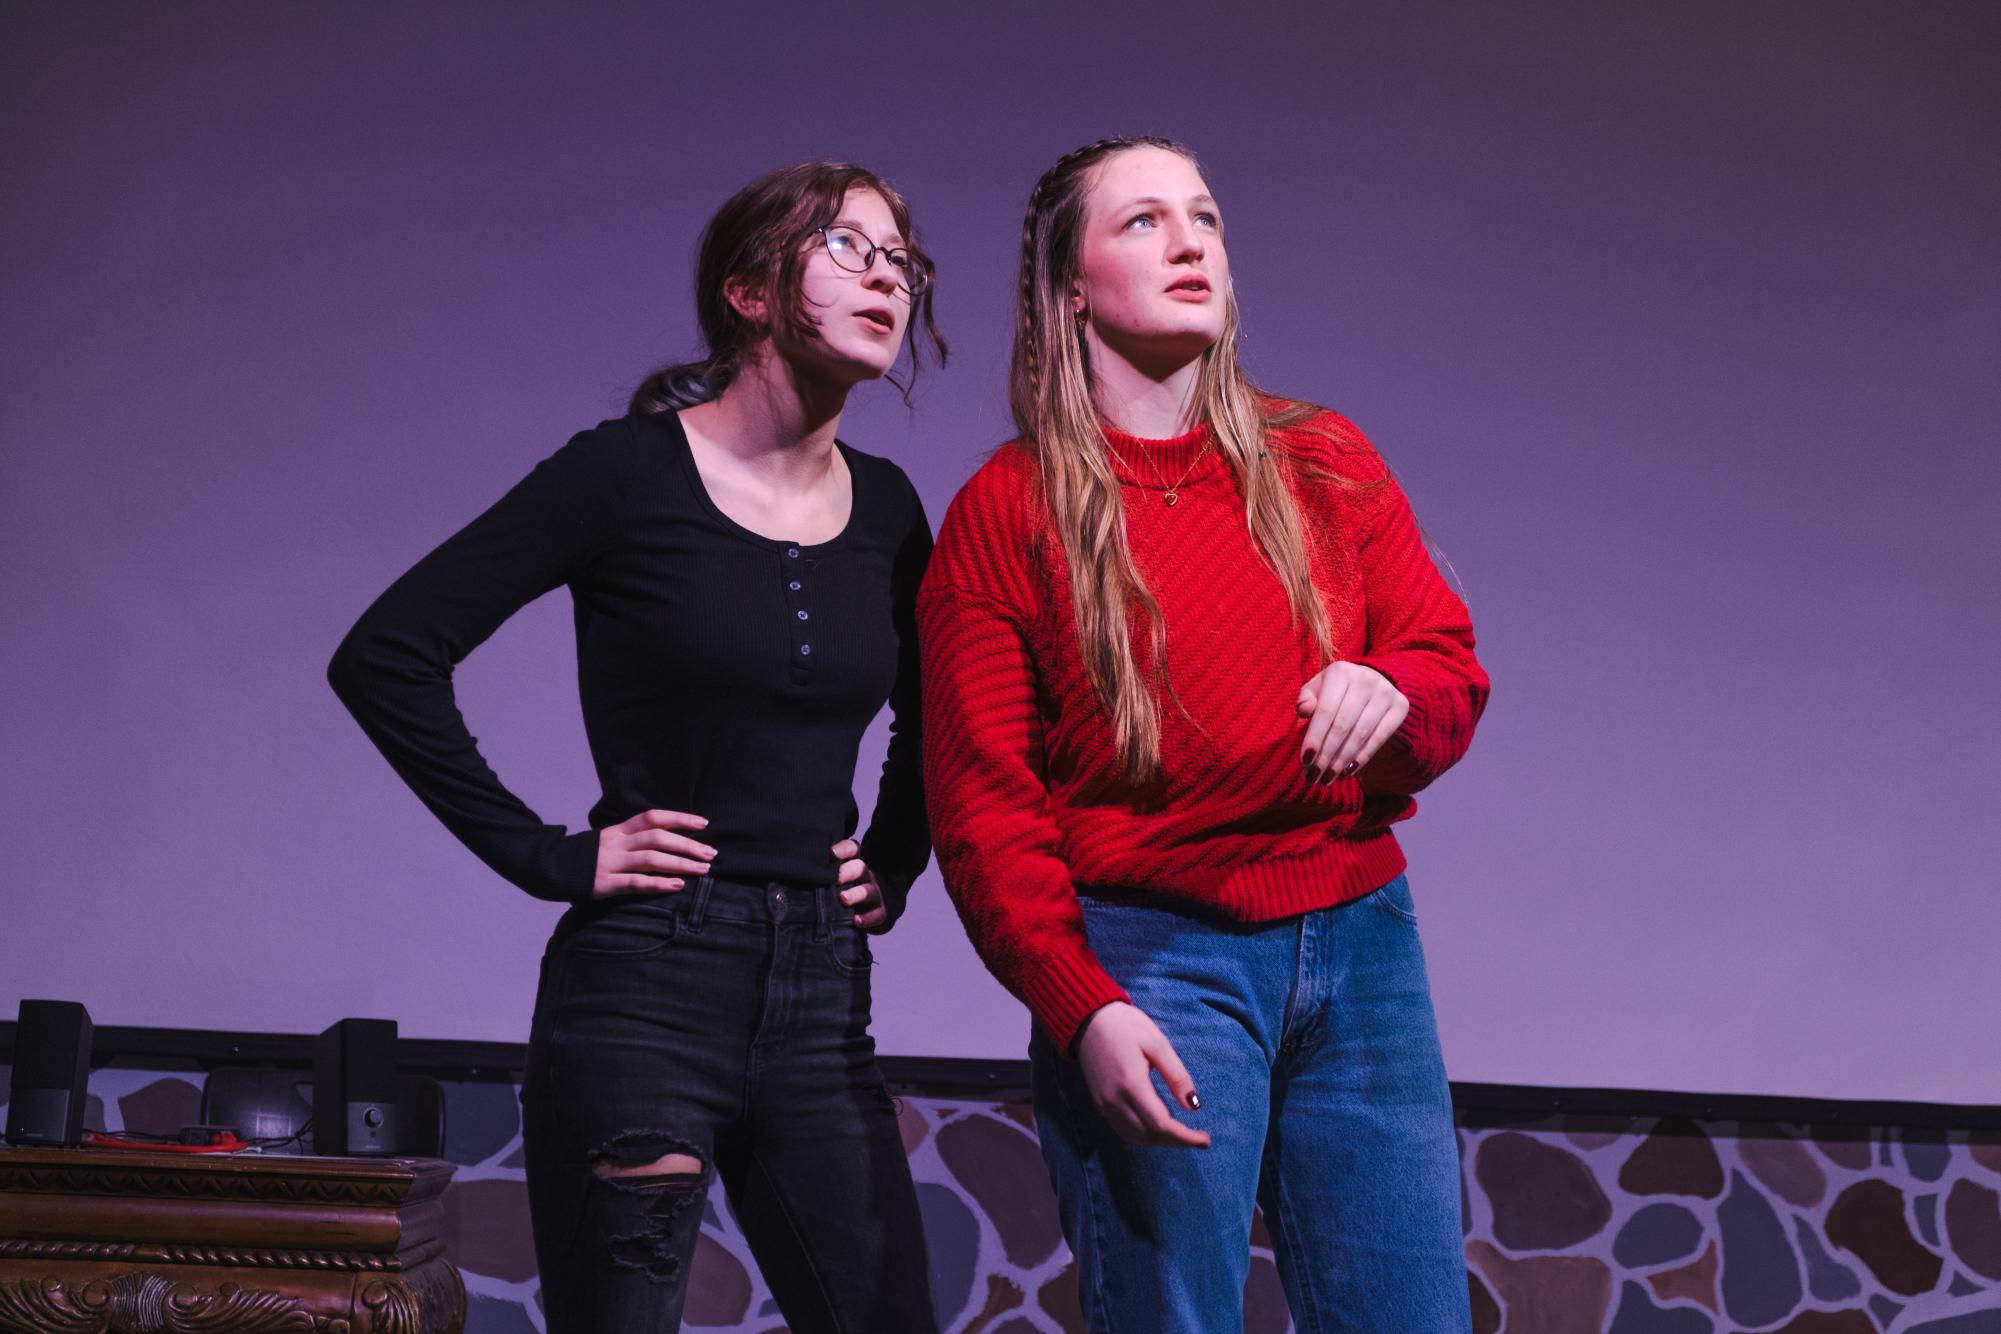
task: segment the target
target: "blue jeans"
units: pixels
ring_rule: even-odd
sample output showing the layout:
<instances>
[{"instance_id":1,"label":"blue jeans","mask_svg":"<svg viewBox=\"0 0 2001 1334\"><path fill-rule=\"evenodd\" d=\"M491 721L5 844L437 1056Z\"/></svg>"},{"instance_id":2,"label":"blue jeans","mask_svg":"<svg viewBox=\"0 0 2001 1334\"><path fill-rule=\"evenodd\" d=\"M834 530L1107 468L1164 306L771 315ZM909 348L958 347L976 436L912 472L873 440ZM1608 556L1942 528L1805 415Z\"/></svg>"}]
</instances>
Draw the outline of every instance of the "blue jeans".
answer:
<instances>
[{"instance_id":1,"label":"blue jeans","mask_svg":"<svg viewBox=\"0 0 2001 1334\"><path fill-rule=\"evenodd\" d=\"M743 886L702 878L681 894L625 898L573 908L559 923L545 957L522 1093L530 1210L549 1334L665 1334L679 1328L710 1180L719 1173L741 1230L790 1328L800 1334L935 1330L921 1217L895 1115L869 1037L871 949L832 887ZM604 1161L645 1163L676 1152L698 1159L703 1170L694 1177L604 1177L595 1168Z\"/></svg>"},{"instance_id":2,"label":"blue jeans","mask_svg":"<svg viewBox=\"0 0 2001 1334\"><path fill-rule=\"evenodd\" d=\"M1036 1115L1068 1242L1078 1259L1081 1303L1093 1334L1219 1334L1240 1330L1254 1202L1262 1204L1282 1284L1299 1334L1339 1330L1407 1334L1465 1334L1470 1318L1459 1211L1460 1175L1451 1106L1408 883L1401 876L1369 895L1338 907L1270 923L1235 925L1126 901L1082 899L1088 941L1101 963L1163 1031L1190 1072L1204 1106L1175 1115L1212 1135L1209 1149L1142 1147L1123 1140L1098 1116L1077 1065L1059 1053L1038 1030L1031 1043Z\"/></svg>"}]
</instances>

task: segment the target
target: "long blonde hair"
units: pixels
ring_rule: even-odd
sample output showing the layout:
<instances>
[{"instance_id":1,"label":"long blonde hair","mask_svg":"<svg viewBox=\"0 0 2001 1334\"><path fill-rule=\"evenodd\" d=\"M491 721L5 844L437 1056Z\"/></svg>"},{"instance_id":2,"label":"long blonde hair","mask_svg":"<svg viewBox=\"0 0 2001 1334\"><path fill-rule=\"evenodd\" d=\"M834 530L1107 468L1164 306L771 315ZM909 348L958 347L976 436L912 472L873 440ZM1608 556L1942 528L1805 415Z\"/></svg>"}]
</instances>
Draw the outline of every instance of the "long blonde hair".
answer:
<instances>
[{"instance_id":1,"label":"long blonde hair","mask_svg":"<svg viewBox=\"0 0 2001 1334\"><path fill-rule=\"evenodd\" d=\"M1010 366L1010 402L1017 429L1037 454L1046 502L1068 563L1079 647L1087 674L1112 723L1117 760L1129 778L1145 784L1160 775L1160 725L1157 701L1132 652L1128 613L1136 602L1149 620L1152 663L1167 682L1165 616L1131 558L1120 491L1097 410L1088 353L1068 299L1080 275L1080 237L1096 167L1118 153L1149 145L1195 160L1188 148L1158 137L1102 139L1063 156L1036 182L1023 223L1018 309ZM1292 463L1271 447L1270 432L1305 421L1317 412L1310 404L1263 399L1242 372L1235 347L1241 323L1233 292L1228 294L1222 337L1202 355L1196 390L1197 421L1207 424L1245 502L1247 525L1258 553L1284 586L1296 622L1303 621L1325 653L1332 654L1328 613L1312 581L1306 532L1286 473Z\"/></svg>"}]
</instances>

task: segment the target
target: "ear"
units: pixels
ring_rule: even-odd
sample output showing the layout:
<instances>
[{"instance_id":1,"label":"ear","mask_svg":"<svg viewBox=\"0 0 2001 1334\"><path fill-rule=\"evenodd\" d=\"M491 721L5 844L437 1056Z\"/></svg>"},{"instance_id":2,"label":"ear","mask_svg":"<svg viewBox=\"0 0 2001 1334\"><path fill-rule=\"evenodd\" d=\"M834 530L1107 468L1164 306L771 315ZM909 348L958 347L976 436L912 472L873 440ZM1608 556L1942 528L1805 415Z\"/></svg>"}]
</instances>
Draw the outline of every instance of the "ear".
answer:
<instances>
[{"instance_id":1,"label":"ear","mask_svg":"<svg viewBox=\"0 0 2001 1334\"><path fill-rule=\"evenodd\" d=\"M741 276L734 276L724 281L724 296L729 305L742 319L755 326L762 327L767 324L768 306L764 286Z\"/></svg>"},{"instance_id":2,"label":"ear","mask_svg":"<svg viewBox=\"0 0 2001 1334\"><path fill-rule=\"evenodd\" d=\"M1080 284L1073 283L1069 295L1069 302L1073 315L1080 317L1086 313L1088 305L1085 295Z\"/></svg>"}]
</instances>

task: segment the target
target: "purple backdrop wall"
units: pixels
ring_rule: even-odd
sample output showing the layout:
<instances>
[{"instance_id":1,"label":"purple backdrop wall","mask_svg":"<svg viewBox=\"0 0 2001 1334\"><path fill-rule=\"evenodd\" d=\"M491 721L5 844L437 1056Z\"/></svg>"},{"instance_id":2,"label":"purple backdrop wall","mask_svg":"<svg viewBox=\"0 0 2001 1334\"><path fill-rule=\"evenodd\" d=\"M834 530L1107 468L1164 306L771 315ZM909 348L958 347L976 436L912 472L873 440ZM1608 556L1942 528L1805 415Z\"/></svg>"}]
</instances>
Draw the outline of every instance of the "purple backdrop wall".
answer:
<instances>
[{"instance_id":1,"label":"purple backdrop wall","mask_svg":"<svg viewBox=\"0 0 2001 1334\"><path fill-rule=\"evenodd\" d=\"M11 6L0 23L7 203L0 221L0 575L6 594L0 706L0 996L78 996L103 1022L312 1030L345 1013L397 1015L411 1035L521 1039L549 908L500 884L431 823L338 709L320 675L339 633L384 583L692 338L687 271L698 226L730 188L777 161L832 154L879 165L908 191L942 267L940 306L957 355L909 413L885 390L861 395L843 435L906 466L936 515L1005 425L1001 381L1021 201L1055 154L1106 132L1163 131L1196 145L1228 213L1251 367L1264 383L1341 407L1375 435L1466 584L1498 693L1471 757L1425 801L1408 839L1452 1074L1463 1079L1982 1101L2001 1100L2001 1011L1989 1003L2001 925L1995 654L2001 340L2001 10L1981 4L1798 3L1745 6L1259 6L1225 22L1211 6L733 7L442 5ZM566 598L525 611L463 669L461 699L497 770L549 817L577 823L593 795L574 696ZM1018 1055L1025 1021L978 967L933 876L880 954L877 1031L891 1052Z\"/></svg>"}]
</instances>

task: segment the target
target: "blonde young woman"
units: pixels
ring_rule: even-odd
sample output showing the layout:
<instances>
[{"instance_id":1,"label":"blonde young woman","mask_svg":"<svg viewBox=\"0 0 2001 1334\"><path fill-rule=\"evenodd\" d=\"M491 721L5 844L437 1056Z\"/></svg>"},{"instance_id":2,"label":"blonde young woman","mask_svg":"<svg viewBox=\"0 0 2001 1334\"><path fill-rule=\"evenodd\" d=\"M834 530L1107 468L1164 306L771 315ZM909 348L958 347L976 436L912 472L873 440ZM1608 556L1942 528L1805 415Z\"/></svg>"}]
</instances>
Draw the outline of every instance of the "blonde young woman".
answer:
<instances>
[{"instance_id":1,"label":"blonde young woman","mask_svg":"<svg viewBox=\"0 0 2001 1334\"><path fill-rule=\"evenodd\" d=\"M942 871L972 938L993 973L1030 1007L1037 1120L1092 1330L1214 1334L1239 1327L1253 1205L1261 1199L1297 1328L1431 1334L1469 1325L1458 1213L1459 1177L1449 1100L1403 856L1389 828L1466 748L1488 693L1464 606L1437 574L1403 494L1358 429L1331 411L1258 393L1243 378L1222 213L1188 151L1160 139L1100 141L1063 158L1035 185L1025 222L1010 398L1020 434L977 471L947 512L919 601L929 804Z\"/></svg>"}]
</instances>

